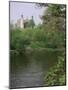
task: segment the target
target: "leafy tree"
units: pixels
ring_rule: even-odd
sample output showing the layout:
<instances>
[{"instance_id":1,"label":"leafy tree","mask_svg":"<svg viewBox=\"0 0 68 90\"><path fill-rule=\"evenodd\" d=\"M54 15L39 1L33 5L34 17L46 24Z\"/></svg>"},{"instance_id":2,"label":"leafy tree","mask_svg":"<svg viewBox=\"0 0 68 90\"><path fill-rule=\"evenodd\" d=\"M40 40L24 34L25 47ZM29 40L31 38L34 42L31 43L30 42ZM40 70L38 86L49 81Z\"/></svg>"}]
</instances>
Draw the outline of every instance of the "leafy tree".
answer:
<instances>
[{"instance_id":1,"label":"leafy tree","mask_svg":"<svg viewBox=\"0 0 68 90\"><path fill-rule=\"evenodd\" d=\"M65 22L66 12L65 14L66 10L65 8L67 7L64 5L56 5L50 4L52 5L49 5L46 11L45 11L43 16L42 17L44 27L48 29L49 31L49 27L52 31L52 29L56 30L61 31L65 30Z\"/></svg>"}]
</instances>

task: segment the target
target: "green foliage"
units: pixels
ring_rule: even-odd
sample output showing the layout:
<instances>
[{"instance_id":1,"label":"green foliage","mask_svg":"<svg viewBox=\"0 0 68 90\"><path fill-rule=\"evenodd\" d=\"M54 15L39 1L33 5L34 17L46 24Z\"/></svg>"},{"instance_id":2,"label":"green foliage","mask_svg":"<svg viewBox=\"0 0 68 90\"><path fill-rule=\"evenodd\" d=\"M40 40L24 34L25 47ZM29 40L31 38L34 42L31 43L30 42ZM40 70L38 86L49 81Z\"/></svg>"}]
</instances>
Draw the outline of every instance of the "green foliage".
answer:
<instances>
[{"instance_id":1,"label":"green foliage","mask_svg":"<svg viewBox=\"0 0 68 90\"><path fill-rule=\"evenodd\" d=\"M65 15L64 16L65 12L64 14L66 6L64 5L56 4L52 4L50 5L49 5L48 9L49 13L51 16L64 17Z\"/></svg>"},{"instance_id":2,"label":"green foliage","mask_svg":"<svg viewBox=\"0 0 68 90\"><path fill-rule=\"evenodd\" d=\"M65 85L66 83L66 75L65 71L66 73L65 66L66 66L65 63L65 59L64 55L60 57L58 57L58 63L57 61L56 65L53 66L49 71L48 73L47 71L47 75L45 77L45 85L48 86L61 85Z\"/></svg>"},{"instance_id":3,"label":"green foliage","mask_svg":"<svg viewBox=\"0 0 68 90\"><path fill-rule=\"evenodd\" d=\"M24 36L25 34L26 33L22 34L24 33L20 30L13 30L15 31L11 31L11 34L10 41L11 39L10 44L10 48L13 49L21 50L25 48L25 46L29 44L30 43L30 39L29 41L30 37L29 39L28 36Z\"/></svg>"},{"instance_id":4,"label":"green foliage","mask_svg":"<svg viewBox=\"0 0 68 90\"><path fill-rule=\"evenodd\" d=\"M10 48L13 49L22 49L27 47L38 48L38 47L41 48L60 48L60 47L64 48L65 44L64 46L65 43L64 38L65 40L65 36L64 32L60 33L62 32L52 31L46 31L43 29L37 29L39 28L33 29L35 30L28 28L30 29L18 30L11 30L10 35L11 33L10 37L11 35L10 40L11 38L10 44Z\"/></svg>"},{"instance_id":5,"label":"green foliage","mask_svg":"<svg viewBox=\"0 0 68 90\"><path fill-rule=\"evenodd\" d=\"M52 4L48 6L47 10L45 10L43 16L42 15L43 25L45 29L46 27L48 31L50 27L51 30L64 31L65 29L65 22L66 12L65 14L66 10L66 6L64 5L56 5L58 4L54 5L56 4Z\"/></svg>"}]
</instances>

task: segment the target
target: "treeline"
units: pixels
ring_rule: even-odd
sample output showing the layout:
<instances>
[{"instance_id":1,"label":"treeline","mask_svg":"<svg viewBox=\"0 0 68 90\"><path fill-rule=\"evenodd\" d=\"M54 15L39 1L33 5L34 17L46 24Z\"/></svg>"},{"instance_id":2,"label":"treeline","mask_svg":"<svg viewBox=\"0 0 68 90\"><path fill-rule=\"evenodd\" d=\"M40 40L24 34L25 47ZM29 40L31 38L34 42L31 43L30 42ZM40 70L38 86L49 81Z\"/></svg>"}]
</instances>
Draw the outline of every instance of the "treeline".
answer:
<instances>
[{"instance_id":1,"label":"treeline","mask_svg":"<svg viewBox=\"0 0 68 90\"><path fill-rule=\"evenodd\" d=\"M10 38L11 42L10 40L10 46L11 50L15 50L16 48L16 50L21 49L28 48L26 47L37 48L64 48L65 46L65 33L60 31L59 32L55 31L51 31L49 32L43 29L37 29L39 28L35 29L24 29L23 31L19 30L16 30L12 31L11 29L10 35L11 33Z\"/></svg>"}]
</instances>

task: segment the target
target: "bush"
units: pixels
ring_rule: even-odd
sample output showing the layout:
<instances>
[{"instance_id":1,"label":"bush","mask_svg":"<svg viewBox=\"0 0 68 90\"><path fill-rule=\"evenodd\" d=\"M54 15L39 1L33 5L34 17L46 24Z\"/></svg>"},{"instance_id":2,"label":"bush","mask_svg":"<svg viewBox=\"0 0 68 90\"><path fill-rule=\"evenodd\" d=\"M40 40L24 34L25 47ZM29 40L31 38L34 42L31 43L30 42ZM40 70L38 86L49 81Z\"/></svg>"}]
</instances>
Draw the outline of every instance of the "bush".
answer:
<instances>
[{"instance_id":1,"label":"bush","mask_svg":"<svg viewBox=\"0 0 68 90\"><path fill-rule=\"evenodd\" d=\"M58 63L51 68L49 72L48 70L48 72L44 79L45 79L45 86L51 86L62 85L66 85L66 75L65 64L65 60L64 56L58 58Z\"/></svg>"}]
</instances>

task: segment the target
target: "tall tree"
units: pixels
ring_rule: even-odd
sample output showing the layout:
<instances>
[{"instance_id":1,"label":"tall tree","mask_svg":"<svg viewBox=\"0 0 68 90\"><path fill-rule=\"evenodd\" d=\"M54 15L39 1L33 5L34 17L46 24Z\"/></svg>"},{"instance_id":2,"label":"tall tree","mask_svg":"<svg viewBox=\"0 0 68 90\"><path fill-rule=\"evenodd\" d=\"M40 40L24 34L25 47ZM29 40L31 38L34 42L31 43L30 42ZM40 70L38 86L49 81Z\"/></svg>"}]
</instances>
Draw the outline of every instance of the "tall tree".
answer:
<instances>
[{"instance_id":1,"label":"tall tree","mask_svg":"<svg viewBox=\"0 0 68 90\"><path fill-rule=\"evenodd\" d=\"M60 30L65 30L65 25L66 11L66 6L64 5L63 5L52 4L48 5L47 10L45 10L43 16L42 15L43 25L47 27L48 27L49 30L49 26L51 30L51 28L57 30L55 29Z\"/></svg>"}]
</instances>

